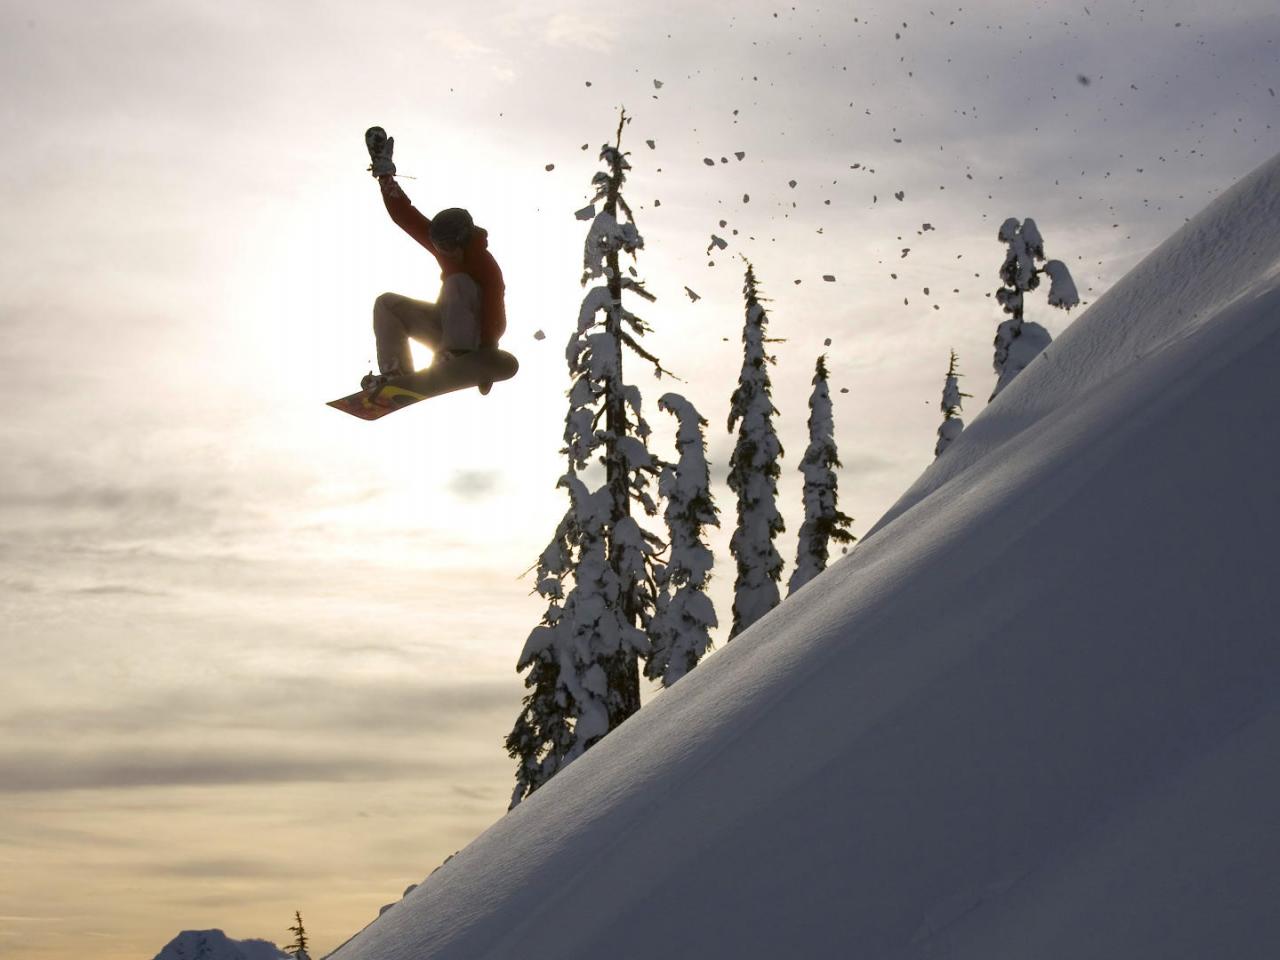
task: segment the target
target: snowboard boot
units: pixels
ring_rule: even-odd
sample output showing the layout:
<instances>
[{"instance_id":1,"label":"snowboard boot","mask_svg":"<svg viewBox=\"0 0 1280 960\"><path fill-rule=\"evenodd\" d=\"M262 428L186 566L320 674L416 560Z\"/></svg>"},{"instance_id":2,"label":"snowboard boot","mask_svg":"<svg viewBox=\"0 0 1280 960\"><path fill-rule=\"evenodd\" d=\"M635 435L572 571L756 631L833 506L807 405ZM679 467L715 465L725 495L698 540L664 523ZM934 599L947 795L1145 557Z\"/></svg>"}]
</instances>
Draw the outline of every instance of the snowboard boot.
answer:
<instances>
[{"instance_id":1,"label":"snowboard boot","mask_svg":"<svg viewBox=\"0 0 1280 960\"><path fill-rule=\"evenodd\" d=\"M379 391L388 382L389 376L382 374L373 374L371 371L362 378L360 386L362 391L373 394Z\"/></svg>"},{"instance_id":2,"label":"snowboard boot","mask_svg":"<svg viewBox=\"0 0 1280 960\"><path fill-rule=\"evenodd\" d=\"M437 364L444 364L456 359L466 356L474 352L470 350L446 350L442 349L437 351L433 359L433 366ZM482 380L477 384L477 388L482 396L488 395L491 390L493 385L492 381Z\"/></svg>"}]
</instances>

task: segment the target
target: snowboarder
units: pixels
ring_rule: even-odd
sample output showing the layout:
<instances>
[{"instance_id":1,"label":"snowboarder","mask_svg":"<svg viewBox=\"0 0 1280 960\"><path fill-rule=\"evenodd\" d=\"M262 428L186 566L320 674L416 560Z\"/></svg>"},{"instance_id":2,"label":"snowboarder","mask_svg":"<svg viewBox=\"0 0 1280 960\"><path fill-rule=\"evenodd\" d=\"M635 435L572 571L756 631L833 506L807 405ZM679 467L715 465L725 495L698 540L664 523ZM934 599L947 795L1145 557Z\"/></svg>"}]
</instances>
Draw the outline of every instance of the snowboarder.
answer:
<instances>
[{"instance_id":1,"label":"snowboarder","mask_svg":"<svg viewBox=\"0 0 1280 960\"><path fill-rule=\"evenodd\" d=\"M435 304L385 292L374 301L373 320L379 375L371 372L362 379L361 390L376 391L391 377L414 372L409 340L413 338L434 351L433 366L483 348L495 348L506 327L503 275L495 259L488 250L486 229L475 225L467 209L446 208L430 219L416 209L395 179L394 140L376 125L365 133L371 160L369 171L378 180L386 209L394 222L435 257L441 269L442 288ZM480 383L480 393L488 393L489 382Z\"/></svg>"}]
</instances>

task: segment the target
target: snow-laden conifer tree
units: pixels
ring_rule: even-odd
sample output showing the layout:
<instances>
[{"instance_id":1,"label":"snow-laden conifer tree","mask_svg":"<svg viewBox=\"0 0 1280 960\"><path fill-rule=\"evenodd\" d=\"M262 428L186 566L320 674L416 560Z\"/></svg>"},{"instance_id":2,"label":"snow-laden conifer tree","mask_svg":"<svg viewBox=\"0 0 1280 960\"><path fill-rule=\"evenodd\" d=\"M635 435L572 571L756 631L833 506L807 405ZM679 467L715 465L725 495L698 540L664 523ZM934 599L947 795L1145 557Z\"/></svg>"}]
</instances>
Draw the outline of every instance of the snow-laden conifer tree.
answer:
<instances>
[{"instance_id":1,"label":"snow-laden conifer tree","mask_svg":"<svg viewBox=\"0 0 1280 960\"><path fill-rule=\"evenodd\" d=\"M944 385L940 407L945 416L937 431L937 442L935 448L935 457L939 456L951 442L955 440L963 430L965 425L963 419L958 415L962 410L962 399L972 396L961 392L958 385L957 356L953 349L950 354L950 362Z\"/></svg>"},{"instance_id":2,"label":"snow-laden conifer tree","mask_svg":"<svg viewBox=\"0 0 1280 960\"><path fill-rule=\"evenodd\" d=\"M570 507L538 561L536 589L549 603L541 624L532 631L517 663L517 671L529 670L524 682L529 691L523 701L523 709L505 743L508 754L518 761L515 786L510 805L511 809L551 778L563 764L573 743L573 723L578 711L565 686L560 683L560 657L566 646L560 631L565 595L564 586L572 568L573 557L581 538L575 503L571 498Z\"/></svg>"},{"instance_id":3,"label":"snow-laden conifer tree","mask_svg":"<svg viewBox=\"0 0 1280 960\"><path fill-rule=\"evenodd\" d=\"M808 421L809 443L800 466L804 479L803 490L804 520L799 531L796 564L788 585L789 596L824 570L827 564L830 540L842 544L852 543L856 539L847 529L853 520L837 509L837 478L835 470L841 466L834 437L834 422L825 357L818 357L812 382L814 388L809 401L810 413Z\"/></svg>"},{"instance_id":4,"label":"snow-laden conifer tree","mask_svg":"<svg viewBox=\"0 0 1280 960\"><path fill-rule=\"evenodd\" d=\"M996 291L996 298L1009 318L999 325L994 342L993 367L997 375L997 383L991 395L991 400L1052 341L1052 337L1042 325L1024 320L1024 293L1037 289L1042 273L1050 277L1049 305L1069 310L1080 302L1069 269L1061 261L1051 260L1038 269L1036 263L1045 261L1043 240L1033 219L1028 218L1020 224L1016 218L1009 218L1001 226L997 239L1007 244L1006 258L1000 270L1003 286Z\"/></svg>"},{"instance_id":5,"label":"snow-laden conifer tree","mask_svg":"<svg viewBox=\"0 0 1280 960\"><path fill-rule=\"evenodd\" d=\"M668 393L659 398L658 407L675 415L678 422L676 441L678 461L664 465L659 482L659 491L666 501L664 512L670 550L669 560L655 572L659 589L655 613L650 623L651 652L645 675L669 687L695 667L711 646L710 629L718 625L714 607L706 592L714 557L702 539L705 526L719 526L718 511L712 498L703 429L707 424L692 404L678 394Z\"/></svg>"},{"instance_id":6,"label":"snow-laden conifer tree","mask_svg":"<svg viewBox=\"0 0 1280 960\"><path fill-rule=\"evenodd\" d=\"M771 420L776 411L771 399L771 387L767 366L775 361L766 352L767 314L760 301L754 269L748 261L744 289L746 316L743 332L744 358L738 385L732 395L728 424L730 433L738 426L738 436L730 462L728 485L737 495L737 524L729 545L737 566L730 641L775 606L780 600L778 585L784 560L773 545L775 537L786 528L776 506L779 459L784 454Z\"/></svg>"},{"instance_id":7,"label":"snow-laden conifer tree","mask_svg":"<svg viewBox=\"0 0 1280 960\"><path fill-rule=\"evenodd\" d=\"M542 635L556 646L560 668L557 682L561 697L574 716L572 736L557 767L563 767L601 739L621 721L614 722L623 693L616 689L610 672L623 657L636 665L636 658L648 652L647 637L626 616L625 580L613 567L610 551L630 554L633 532L618 536L613 527L636 524L630 517L614 521L610 492L606 486L592 492L572 471L560 481L568 489L572 503L570 512L577 527L573 585L565 597L563 610L550 636ZM527 650L542 643L531 635Z\"/></svg>"},{"instance_id":8,"label":"snow-laden conifer tree","mask_svg":"<svg viewBox=\"0 0 1280 960\"><path fill-rule=\"evenodd\" d=\"M551 601L547 614L531 634L519 660L519 669L531 669L525 683L533 689L508 741L508 751L520 761L513 805L640 708L638 659L649 654L646 629L656 601L652 569L660 541L642 529L630 514L633 500L650 516L658 511L648 489L658 466L646 446L650 430L642 415L639 389L623 381L623 346L665 371L637 340L650 328L621 303L624 290L651 302L655 297L619 267L620 253L634 254L644 245L621 191L629 165L619 143L627 118L624 112L619 122L617 144L603 146L600 157L608 169L593 176L594 200L577 216L592 219L584 247L583 286L595 277L605 279L587 291L565 353L572 381L564 435L569 472L559 481L570 493L570 507L539 567L539 589ZM605 486L590 492L579 474L593 458L604 464Z\"/></svg>"}]
</instances>

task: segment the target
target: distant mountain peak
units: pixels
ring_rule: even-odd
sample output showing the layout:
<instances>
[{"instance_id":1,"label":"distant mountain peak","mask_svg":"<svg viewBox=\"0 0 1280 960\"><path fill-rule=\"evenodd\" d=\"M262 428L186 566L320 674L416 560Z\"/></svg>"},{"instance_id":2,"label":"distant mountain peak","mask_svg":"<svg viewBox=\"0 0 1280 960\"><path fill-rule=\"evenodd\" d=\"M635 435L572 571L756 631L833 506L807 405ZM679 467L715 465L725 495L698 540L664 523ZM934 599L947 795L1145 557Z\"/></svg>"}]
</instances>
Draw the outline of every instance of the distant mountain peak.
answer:
<instances>
[{"instance_id":1,"label":"distant mountain peak","mask_svg":"<svg viewBox=\"0 0 1280 960\"><path fill-rule=\"evenodd\" d=\"M154 960L292 960L291 956L269 941L259 939L233 940L220 929L183 931L167 944Z\"/></svg>"}]
</instances>

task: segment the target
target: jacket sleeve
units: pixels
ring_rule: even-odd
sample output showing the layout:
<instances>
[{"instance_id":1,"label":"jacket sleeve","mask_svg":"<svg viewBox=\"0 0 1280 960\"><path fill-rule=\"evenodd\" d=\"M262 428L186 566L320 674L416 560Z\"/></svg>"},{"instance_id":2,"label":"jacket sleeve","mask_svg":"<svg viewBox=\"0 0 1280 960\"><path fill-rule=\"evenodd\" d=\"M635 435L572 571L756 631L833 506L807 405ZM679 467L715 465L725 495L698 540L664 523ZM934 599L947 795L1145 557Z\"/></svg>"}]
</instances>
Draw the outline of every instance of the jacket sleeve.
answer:
<instances>
[{"instance_id":1,"label":"jacket sleeve","mask_svg":"<svg viewBox=\"0 0 1280 960\"><path fill-rule=\"evenodd\" d=\"M434 255L436 251L430 239L430 220L413 206L406 194L393 177L386 176L379 179L383 200L391 219L407 233Z\"/></svg>"}]
</instances>

